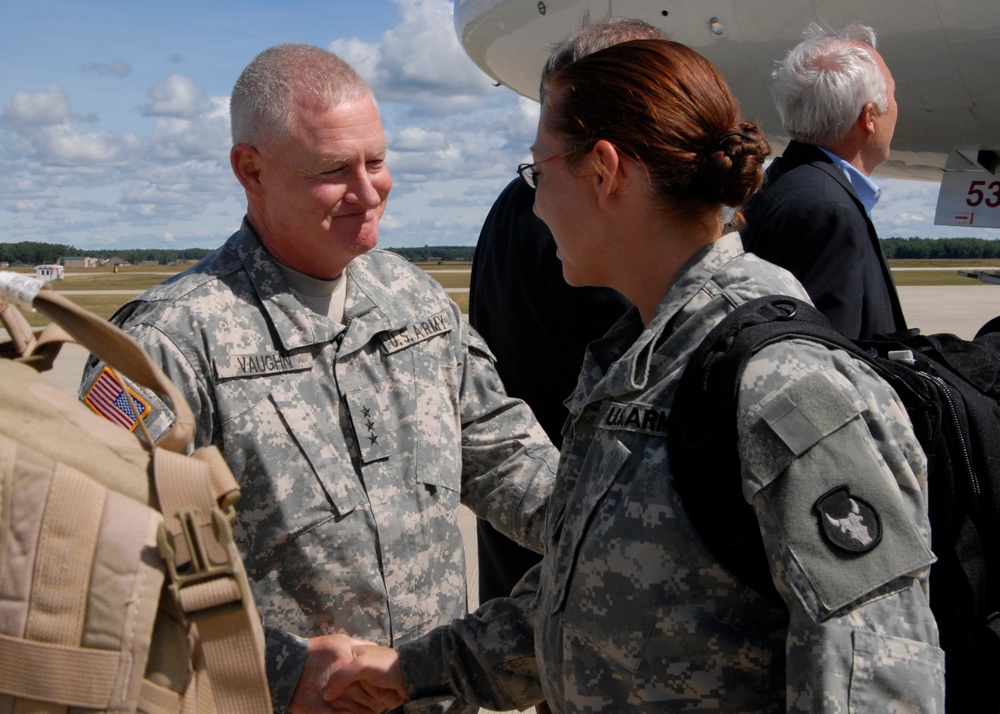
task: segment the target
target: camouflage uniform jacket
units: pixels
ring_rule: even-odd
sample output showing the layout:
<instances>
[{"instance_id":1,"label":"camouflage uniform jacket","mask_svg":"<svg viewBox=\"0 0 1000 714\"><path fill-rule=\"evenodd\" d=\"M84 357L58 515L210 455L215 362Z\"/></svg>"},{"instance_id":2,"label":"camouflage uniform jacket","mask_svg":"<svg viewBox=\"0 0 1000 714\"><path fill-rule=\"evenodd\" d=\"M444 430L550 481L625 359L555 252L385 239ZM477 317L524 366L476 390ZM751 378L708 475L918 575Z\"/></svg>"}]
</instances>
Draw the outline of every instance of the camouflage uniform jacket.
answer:
<instances>
[{"instance_id":1,"label":"camouflage uniform jacket","mask_svg":"<svg viewBox=\"0 0 1000 714\"><path fill-rule=\"evenodd\" d=\"M926 596L930 535L925 504L926 464L902 404L883 381L844 353L803 341L787 341L765 348L749 362L740 389L738 419L744 495L755 506L777 586L788 607L778 609L721 568L699 538L672 487L664 424L679 377L693 349L733 306L762 295L780 293L807 299L801 286L786 271L742 252L738 235L729 234L699 254L681 271L645 330L634 310L590 347L570 407L558 478L547 513L545 559L520 583L521 597L488 602L476 614L399 648L408 690L416 696L471 689L488 708L524 706L542 695L555 712L688 711L762 712L943 711L943 656ZM824 537L824 495L845 495L865 511L838 536Z\"/></svg>"},{"instance_id":2,"label":"camouflage uniform jacket","mask_svg":"<svg viewBox=\"0 0 1000 714\"><path fill-rule=\"evenodd\" d=\"M305 658L305 637L338 631L384 644L405 642L467 612L464 549L457 518L460 500L523 545L541 550L545 500L552 488L558 455L524 404L505 395L486 346L465 324L458 309L438 283L396 255L379 251L355 259L349 267L345 312L346 328L303 307L247 222L225 245L192 268L125 305L113 318L144 346L186 395L197 418L196 445L218 444L242 489L234 529L267 631L269 676L275 703L288 703ZM173 415L161 399L143 392L152 409L146 419L154 439L168 427ZM97 378L101 367L90 364L81 393Z\"/></svg>"}]
</instances>

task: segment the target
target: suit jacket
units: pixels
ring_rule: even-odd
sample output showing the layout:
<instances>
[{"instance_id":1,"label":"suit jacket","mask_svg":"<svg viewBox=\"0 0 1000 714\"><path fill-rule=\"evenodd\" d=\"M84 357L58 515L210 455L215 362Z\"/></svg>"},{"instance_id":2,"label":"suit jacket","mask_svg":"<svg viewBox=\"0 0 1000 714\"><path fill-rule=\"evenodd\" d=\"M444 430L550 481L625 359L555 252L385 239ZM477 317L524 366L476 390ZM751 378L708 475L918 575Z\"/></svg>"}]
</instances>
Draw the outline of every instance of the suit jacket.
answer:
<instances>
[{"instance_id":1,"label":"suit jacket","mask_svg":"<svg viewBox=\"0 0 1000 714\"><path fill-rule=\"evenodd\" d=\"M846 176L823 151L814 146L792 141L781 156L768 167L763 188L748 202L745 212L748 227L741 233L746 250L787 269L799 279L815 304L837 328L853 339L865 339L907 328L892 275L872 222Z\"/></svg>"}]
</instances>

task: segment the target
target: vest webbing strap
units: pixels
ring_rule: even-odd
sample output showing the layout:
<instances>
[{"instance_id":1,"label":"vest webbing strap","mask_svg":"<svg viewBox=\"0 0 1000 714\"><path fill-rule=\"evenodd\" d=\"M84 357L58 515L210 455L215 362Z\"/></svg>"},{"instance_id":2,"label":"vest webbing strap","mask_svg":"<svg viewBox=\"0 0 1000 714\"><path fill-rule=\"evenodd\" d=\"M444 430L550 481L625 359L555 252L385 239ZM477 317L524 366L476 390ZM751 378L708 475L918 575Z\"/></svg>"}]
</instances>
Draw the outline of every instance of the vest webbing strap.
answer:
<instances>
[{"instance_id":1,"label":"vest webbing strap","mask_svg":"<svg viewBox=\"0 0 1000 714\"><path fill-rule=\"evenodd\" d=\"M106 710L111 699L119 666L120 652L37 642L0 634L0 691L15 696L29 699L54 701L69 706Z\"/></svg>"},{"instance_id":2,"label":"vest webbing strap","mask_svg":"<svg viewBox=\"0 0 1000 714\"><path fill-rule=\"evenodd\" d=\"M105 487L83 476L61 463L57 463L50 486L40 533L33 580L31 604L25 634L26 639L56 644L73 645L79 644L84 627L91 571L102 519L98 517L80 518L79 514L103 514L107 491Z\"/></svg>"},{"instance_id":3,"label":"vest webbing strap","mask_svg":"<svg viewBox=\"0 0 1000 714\"><path fill-rule=\"evenodd\" d=\"M101 522L101 518L79 519L79 513L103 513L107 489L58 462L51 482L38 542L32 586L33 596L28 614L24 636L27 641L72 647L79 642L84 626L90 577ZM86 681L91 675L82 659L67 658L61 665L61 675L71 681ZM56 704L38 705L21 699L15 704L14 712L58 712L63 710ZM40 668L26 672L50 671L51 663L43 662ZM81 553L80 557L66 557L73 552ZM42 696L46 700L52 701L54 696Z\"/></svg>"}]
</instances>

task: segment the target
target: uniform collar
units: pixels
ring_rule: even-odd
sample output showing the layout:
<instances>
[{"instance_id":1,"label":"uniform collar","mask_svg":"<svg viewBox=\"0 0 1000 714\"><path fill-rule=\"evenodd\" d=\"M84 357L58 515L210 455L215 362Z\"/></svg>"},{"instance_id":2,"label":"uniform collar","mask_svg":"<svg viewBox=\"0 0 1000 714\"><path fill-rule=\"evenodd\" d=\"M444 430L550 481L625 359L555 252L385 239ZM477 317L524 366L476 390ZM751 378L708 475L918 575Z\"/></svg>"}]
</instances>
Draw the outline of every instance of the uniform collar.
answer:
<instances>
[{"instance_id":1,"label":"uniform collar","mask_svg":"<svg viewBox=\"0 0 1000 714\"><path fill-rule=\"evenodd\" d=\"M633 307L601 338L591 344L585 356L581 376L576 390L566 403L572 413L579 414L587 403L642 390L659 378L662 371L676 369L676 363L683 355L657 355L657 349L668 336L683 329L683 325L700 307L698 297L711 280L715 279L726 264L744 253L739 234L734 232L723 236L694 255L680 271L659 305L650 324L643 328L637 308Z\"/></svg>"}]
</instances>

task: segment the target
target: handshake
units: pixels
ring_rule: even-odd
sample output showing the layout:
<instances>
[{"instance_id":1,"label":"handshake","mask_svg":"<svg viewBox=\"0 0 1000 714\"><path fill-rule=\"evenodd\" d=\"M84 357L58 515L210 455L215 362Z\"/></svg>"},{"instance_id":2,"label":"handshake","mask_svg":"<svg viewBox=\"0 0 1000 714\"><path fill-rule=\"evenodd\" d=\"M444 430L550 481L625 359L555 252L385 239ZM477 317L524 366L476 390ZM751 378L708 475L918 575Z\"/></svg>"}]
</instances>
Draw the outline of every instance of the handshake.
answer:
<instances>
[{"instance_id":1,"label":"handshake","mask_svg":"<svg viewBox=\"0 0 1000 714\"><path fill-rule=\"evenodd\" d=\"M398 657L394 649L340 634L333 634L310 639L307 659L288 709L294 714L365 714L395 709L409 698L405 689Z\"/></svg>"}]
</instances>

